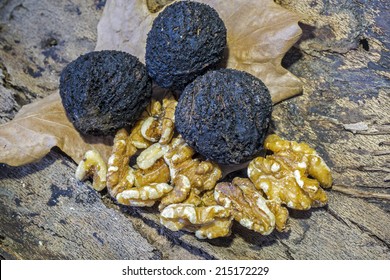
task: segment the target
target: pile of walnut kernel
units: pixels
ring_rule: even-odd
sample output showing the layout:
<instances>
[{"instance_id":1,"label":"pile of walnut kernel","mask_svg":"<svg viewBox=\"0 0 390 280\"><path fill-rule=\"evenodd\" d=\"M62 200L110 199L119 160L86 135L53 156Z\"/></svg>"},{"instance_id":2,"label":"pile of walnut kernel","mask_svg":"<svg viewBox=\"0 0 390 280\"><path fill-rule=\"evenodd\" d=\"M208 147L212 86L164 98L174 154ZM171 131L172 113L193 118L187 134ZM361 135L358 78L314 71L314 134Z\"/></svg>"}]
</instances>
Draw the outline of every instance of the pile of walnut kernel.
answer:
<instances>
[{"instance_id":1,"label":"pile of walnut kernel","mask_svg":"<svg viewBox=\"0 0 390 280\"><path fill-rule=\"evenodd\" d=\"M76 178L81 181L93 175L93 189L100 191L107 187L109 193L118 203L129 206L150 207L159 201L160 220L161 224L173 231L183 230L193 232L200 239L223 237L231 235L231 227L234 220L249 229L264 235L270 234L275 228L279 231L285 230L289 214L287 208L305 210L326 205L328 197L321 187L328 188L332 185L331 172L321 157L308 144L284 140L274 134L267 137L264 143L264 148L274 153L265 157L257 157L250 162L247 170L248 178L234 178L232 182L218 182L222 176L221 168L213 162L197 158L194 150L186 144L180 135L176 135L174 125L175 110L177 102L171 94L164 96L162 102L153 100L129 133L124 129L119 130L115 136L112 154L106 164L98 152L88 150L76 171ZM130 158L137 156L135 165L130 167Z\"/></svg>"}]
</instances>

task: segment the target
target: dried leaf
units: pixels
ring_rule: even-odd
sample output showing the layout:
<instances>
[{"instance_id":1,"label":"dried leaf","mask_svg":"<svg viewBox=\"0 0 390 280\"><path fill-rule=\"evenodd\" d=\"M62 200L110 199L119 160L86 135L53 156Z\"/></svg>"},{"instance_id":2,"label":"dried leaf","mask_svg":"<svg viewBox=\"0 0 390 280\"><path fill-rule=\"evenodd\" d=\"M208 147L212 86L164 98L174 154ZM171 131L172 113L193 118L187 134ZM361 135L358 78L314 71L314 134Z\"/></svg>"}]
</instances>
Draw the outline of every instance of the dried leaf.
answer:
<instances>
[{"instance_id":1,"label":"dried leaf","mask_svg":"<svg viewBox=\"0 0 390 280\"><path fill-rule=\"evenodd\" d=\"M13 120L0 126L0 162L15 166L26 164L40 159L48 153L52 147L57 146L74 160L79 162L87 150L95 149L100 152L106 161L111 151L112 138L108 137L87 137L81 136L67 118L58 92L43 99L23 107L18 113Z\"/></svg>"},{"instance_id":2,"label":"dried leaf","mask_svg":"<svg viewBox=\"0 0 390 280\"><path fill-rule=\"evenodd\" d=\"M276 103L300 93L302 89L300 80L281 66L281 60L285 54L301 36L301 30L298 25L299 16L287 10L276 4L271 0L252 0L232 1L210 0L196 0L210 5L216 9L226 25L228 34L228 55L226 63L227 67L246 71L260 78L270 90L273 102ZM136 56L144 62L146 40L147 34L151 27L154 19L158 14L150 12L147 3L151 6L152 1L156 6L172 1L140 0L129 1L123 0L107 1L103 15L98 26L98 40L96 50L109 49L126 51ZM158 10L160 8L153 8L152 11Z\"/></svg>"}]
</instances>

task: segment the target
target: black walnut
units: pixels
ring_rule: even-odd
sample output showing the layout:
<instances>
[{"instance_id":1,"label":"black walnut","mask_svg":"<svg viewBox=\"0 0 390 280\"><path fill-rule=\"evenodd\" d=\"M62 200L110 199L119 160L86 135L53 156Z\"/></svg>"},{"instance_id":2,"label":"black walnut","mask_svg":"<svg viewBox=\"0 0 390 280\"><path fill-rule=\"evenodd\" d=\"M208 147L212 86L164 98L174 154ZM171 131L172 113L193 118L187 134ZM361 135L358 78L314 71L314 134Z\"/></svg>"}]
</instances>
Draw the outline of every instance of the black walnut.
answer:
<instances>
[{"instance_id":1,"label":"black walnut","mask_svg":"<svg viewBox=\"0 0 390 280\"><path fill-rule=\"evenodd\" d=\"M134 56L125 52L104 50L91 52L81 56L67 65L61 73L60 82L60 93L62 101L68 117L77 129L84 134L97 135L106 135L115 132L117 129L133 125L150 101L152 90L152 82L146 71L146 67Z\"/></svg>"},{"instance_id":2,"label":"black walnut","mask_svg":"<svg viewBox=\"0 0 390 280\"><path fill-rule=\"evenodd\" d=\"M152 27L147 36L145 58L147 70L149 74L157 85L163 88L168 88L179 91L183 90L186 85L200 75L219 64L223 56L227 44L226 37L226 27L216 11L208 5L196 2L184 1L180 1L167 6L156 18L153 23Z\"/></svg>"},{"instance_id":3,"label":"black walnut","mask_svg":"<svg viewBox=\"0 0 390 280\"><path fill-rule=\"evenodd\" d=\"M245 72L231 69L222 69L208 72L204 75L197 78L185 88L179 99L175 116L176 126L178 131L190 146L206 158L221 164L237 164L245 162L251 159L261 151L265 135L271 118L272 106L271 98L268 90L262 81L250 74Z\"/></svg>"}]
</instances>

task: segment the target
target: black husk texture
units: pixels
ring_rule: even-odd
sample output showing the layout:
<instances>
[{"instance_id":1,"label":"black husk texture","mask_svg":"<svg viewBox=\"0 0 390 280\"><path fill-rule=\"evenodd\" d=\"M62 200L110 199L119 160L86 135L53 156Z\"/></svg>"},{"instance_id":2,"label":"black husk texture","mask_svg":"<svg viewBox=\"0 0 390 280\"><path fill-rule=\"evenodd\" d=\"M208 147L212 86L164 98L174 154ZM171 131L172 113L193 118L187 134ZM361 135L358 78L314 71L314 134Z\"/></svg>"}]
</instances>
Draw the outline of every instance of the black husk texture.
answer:
<instances>
[{"instance_id":1,"label":"black husk texture","mask_svg":"<svg viewBox=\"0 0 390 280\"><path fill-rule=\"evenodd\" d=\"M189 145L206 158L221 164L238 164L250 160L261 151L263 143L271 117L272 107L271 97L268 90L262 81L248 73L231 69L223 69L209 72L197 78L185 88L180 98L176 109L175 120L177 129Z\"/></svg>"},{"instance_id":2,"label":"black husk texture","mask_svg":"<svg viewBox=\"0 0 390 280\"><path fill-rule=\"evenodd\" d=\"M181 92L186 85L200 75L219 64L223 56L226 45L226 27L216 11L208 5L196 2L184 1L180 1L167 6L158 16L154 21L152 27L147 36L145 61L148 73L156 84L163 88L169 88Z\"/></svg>"},{"instance_id":3,"label":"black husk texture","mask_svg":"<svg viewBox=\"0 0 390 280\"><path fill-rule=\"evenodd\" d=\"M91 52L81 56L67 65L62 72L60 78L60 95L68 117L77 129L84 134L99 135L105 135L110 134L123 127L133 125L150 102L152 90L152 83L151 78L147 75L146 68L138 59L130 54L119 51L106 50Z\"/></svg>"}]
</instances>

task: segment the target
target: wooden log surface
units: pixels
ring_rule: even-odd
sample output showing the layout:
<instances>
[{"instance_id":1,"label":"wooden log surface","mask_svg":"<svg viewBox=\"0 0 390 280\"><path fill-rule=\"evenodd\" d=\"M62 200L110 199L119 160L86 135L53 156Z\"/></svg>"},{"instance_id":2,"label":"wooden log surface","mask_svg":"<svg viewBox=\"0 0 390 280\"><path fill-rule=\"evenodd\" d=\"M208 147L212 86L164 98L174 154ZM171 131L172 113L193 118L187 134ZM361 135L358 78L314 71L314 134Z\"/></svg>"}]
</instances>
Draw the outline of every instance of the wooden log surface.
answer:
<instances>
[{"instance_id":1,"label":"wooden log surface","mask_svg":"<svg viewBox=\"0 0 390 280\"><path fill-rule=\"evenodd\" d=\"M288 9L302 14L305 18L300 25L303 30L303 37L286 55L282 64L303 80L304 93L274 106L272 130L288 139L307 142L316 148L330 166L334 175L334 186L329 192L329 206L304 212L291 211L289 232L261 236L235 223L231 237L208 241L197 240L192 234L170 231L160 226L156 208L146 209L117 206L106 194L93 191L90 182L81 183L74 179L76 164L56 148L40 161L20 167L11 167L0 163L0 258L5 259L390 259L390 253L390 54L390 5L387 0L355 1L333 0L280 0L276 2ZM79 0L59 1L7 0L0 3L0 124L11 120L21 106L48 95L58 89L58 76L64 66L79 55L94 49L96 42L96 29L105 1Z\"/></svg>"}]
</instances>

